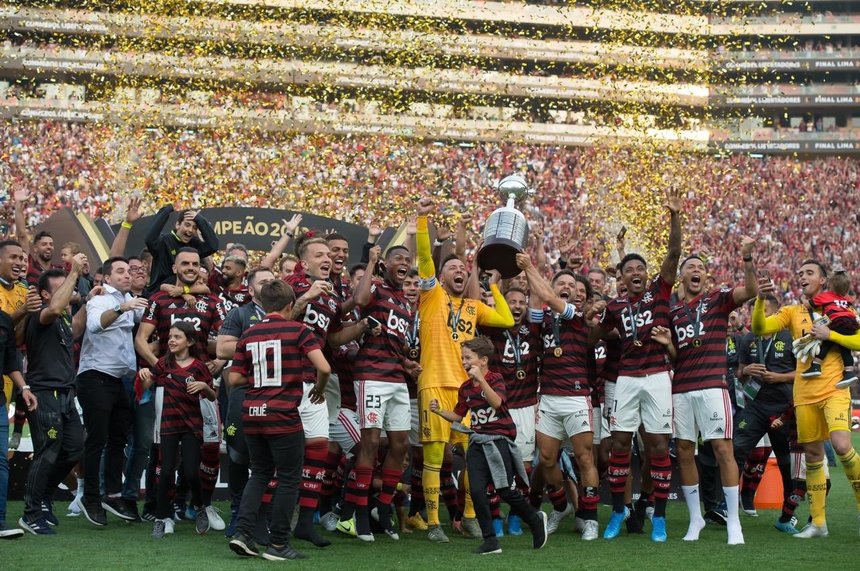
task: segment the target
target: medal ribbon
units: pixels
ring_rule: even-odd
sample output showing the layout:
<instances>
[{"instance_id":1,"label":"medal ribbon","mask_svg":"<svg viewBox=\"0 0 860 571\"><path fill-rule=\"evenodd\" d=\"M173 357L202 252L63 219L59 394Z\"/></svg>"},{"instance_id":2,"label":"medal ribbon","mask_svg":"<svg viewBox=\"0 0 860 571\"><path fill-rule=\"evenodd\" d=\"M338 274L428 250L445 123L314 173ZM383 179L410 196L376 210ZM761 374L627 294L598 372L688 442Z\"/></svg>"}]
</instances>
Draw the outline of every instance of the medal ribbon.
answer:
<instances>
[{"instance_id":1,"label":"medal ribbon","mask_svg":"<svg viewBox=\"0 0 860 571\"><path fill-rule=\"evenodd\" d=\"M449 320L451 323L452 332L452 336L458 335L457 327L461 319L461 315L465 301L465 298L462 298L456 314L455 315L453 305L451 302L450 297L448 301L449 309Z\"/></svg>"},{"instance_id":2,"label":"medal ribbon","mask_svg":"<svg viewBox=\"0 0 860 571\"><path fill-rule=\"evenodd\" d=\"M555 348L561 348L560 328L561 320L561 315L557 314L554 318L552 327L553 331L553 340Z\"/></svg>"},{"instance_id":3,"label":"medal ribbon","mask_svg":"<svg viewBox=\"0 0 860 571\"><path fill-rule=\"evenodd\" d=\"M701 324L703 307L704 307L704 297L699 301L696 313L696 317L694 321L688 304L684 301L682 305L689 322L693 324L693 340L696 340L700 337L699 332L699 325Z\"/></svg>"},{"instance_id":4,"label":"medal ribbon","mask_svg":"<svg viewBox=\"0 0 860 571\"><path fill-rule=\"evenodd\" d=\"M633 341L634 345L640 346L641 344L638 338L638 328L636 322L640 312L641 300L636 303L636 312L634 315L632 307L628 299L627 304L628 311L631 319L631 334Z\"/></svg>"},{"instance_id":5,"label":"medal ribbon","mask_svg":"<svg viewBox=\"0 0 860 571\"><path fill-rule=\"evenodd\" d=\"M505 334L512 347L513 353L514 353L515 367L517 370L522 369L522 354L520 342L520 336L518 332L515 342L509 331L505 331Z\"/></svg>"}]
</instances>

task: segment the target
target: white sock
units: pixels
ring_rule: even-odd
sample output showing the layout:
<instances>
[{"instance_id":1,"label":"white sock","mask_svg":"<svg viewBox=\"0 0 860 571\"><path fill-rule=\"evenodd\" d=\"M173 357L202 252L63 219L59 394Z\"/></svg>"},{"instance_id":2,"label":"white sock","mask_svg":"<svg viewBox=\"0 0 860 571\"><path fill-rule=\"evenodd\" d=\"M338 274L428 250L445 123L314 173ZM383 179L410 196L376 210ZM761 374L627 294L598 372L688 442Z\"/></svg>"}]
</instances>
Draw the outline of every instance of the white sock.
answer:
<instances>
[{"instance_id":1,"label":"white sock","mask_svg":"<svg viewBox=\"0 0 860 571\"><path fill-rule=\"evenodd\" d=\"M739 486L732 486L728 487L724 486L723 489L726 501L727 513L727 521L728 543L732 545L744 543L743 533L739 517Z\"/></svg>"},{"instance_id":2,"label":"white sock","mask_svg":"<svg viewBox=\"0 0 860 571\"><path fill-rule=\"evenodd\" d=\"M84 494L84 479L82 478L78 478L77 481L77 488L75 493L75 497L78 498L82 498Z\"/></svg>"},{"instance_id":3,"label":"white sock","mask_svg":"<svg viewBox=\"0 0 860 571\"><path fill-rule=\"evenodd\" d=\"M690 516L690 522L687 534L683 539L686 541L695 541L699 539L699 533L705 526L705 522L701 513L699 498L699 486L698 484L690 486L682 486L682 489Z\"/></svg>"}]
</instances>

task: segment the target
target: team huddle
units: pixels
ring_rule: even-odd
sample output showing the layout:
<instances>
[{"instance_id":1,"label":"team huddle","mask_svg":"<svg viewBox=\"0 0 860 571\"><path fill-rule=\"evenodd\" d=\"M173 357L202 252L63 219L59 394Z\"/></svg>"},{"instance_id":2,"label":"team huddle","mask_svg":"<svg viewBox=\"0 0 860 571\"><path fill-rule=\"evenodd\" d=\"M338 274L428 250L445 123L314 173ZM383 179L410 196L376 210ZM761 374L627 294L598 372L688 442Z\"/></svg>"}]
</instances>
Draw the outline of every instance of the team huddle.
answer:
<instances>
[{"instance_id":1,"label":"team huddle","mask_svg":"<svg viewBox=\"0 0 860 571\"><path fill-rule=\"evenodd\" d=\"M89 282L86 259L73 242L63 245L64 268L50 267L54 238L44 232L24 241L30 260L19 242L0 242L0 330L5 335L2 367L16 403L14 442L26 418L35 448L19 528L38 535L56 533L52 494L71 472L78 491L70 509L97 526L108 525L108 514L127 521L150 520L156 540L177 532L176 520L191 519L197 533L224 531L235 554L277 560L304 558L291 541L298 538L320 548L330 545L320 528L370 542L419 530L435 543L449 543L439 512L444 504L452 530L480 540L476 554L501 553L500 535L521 535L524 521L538 550L569 515L582 540L613 539L623 533L641 533L649 520L652 541L667 542L666 510L675 454L690 521L683 540L695 542L708 519L726 526L728 545L744 544L740 512L754 513L753 496L771 448L777 456L786 500L775 529L802 539L827 536L825 441L831 441L860 504L860 459L850 443L849 386L857 381L850 352L860 350L857 318L846 296L846 276L809 259L798 268L804 303L779 308L771 279L755 267L755 240L745 238L737 260L743 284L710 285L706 259L695 254L682 258L682 197L670 191L668 251L653 279L643 256L622 252L611 295L604 269L584 269L568 258L550 280L541 255L517 254L518 276L503 280L497 271L467 267L464 255L444 239L431 240L434 200L422 198L404 242L383 249L370 238L361 264L346 268L349 244L340 234L298 233L300 214L285 222L286 232L260 264L250 268L247 248L232 243L217 267L208 260L219 248L212 226L198 212L182 211L173 231L161 234L173 207L161 208L140 257L121 257L131 227L140 217L139 202L132 202L111 253ZM229 524L211 504L219 472L225 472L232 504ZM598 510L602 480L611 492L611 513L601 526ZM798 531L793 511L807 493L811 522ZM21 535L5 525L5 489L3 484L0 536ZM633 501L632 463L640 465L639 500ZM142 512L138 511L141 478L146 482ZM751 331L739 316L749 307ZM228 464L221 467L222 437Z\"/></svg>"}]
</instances>

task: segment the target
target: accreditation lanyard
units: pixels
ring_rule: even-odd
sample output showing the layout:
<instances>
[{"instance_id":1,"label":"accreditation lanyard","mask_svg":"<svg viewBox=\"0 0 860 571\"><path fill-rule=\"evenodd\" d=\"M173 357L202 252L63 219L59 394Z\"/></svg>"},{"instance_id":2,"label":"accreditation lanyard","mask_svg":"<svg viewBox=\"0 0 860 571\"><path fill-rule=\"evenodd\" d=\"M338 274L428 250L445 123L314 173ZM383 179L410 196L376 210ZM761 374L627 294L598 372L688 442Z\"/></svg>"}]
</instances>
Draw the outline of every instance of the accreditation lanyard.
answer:
<instances>
[{"instance_id":1,"label":"accreditation lanyard","mask_svg":"<svg viewBox=\"0 0 860 571\"><path fill-rule=\"evenodd\" d=\"M766 347L763 351L762 342L762 337L757 337L757 344L759 364L765 365L767 356L770 352L772 346L777 335L772 335Z\"/></svg>"}]
</instances>

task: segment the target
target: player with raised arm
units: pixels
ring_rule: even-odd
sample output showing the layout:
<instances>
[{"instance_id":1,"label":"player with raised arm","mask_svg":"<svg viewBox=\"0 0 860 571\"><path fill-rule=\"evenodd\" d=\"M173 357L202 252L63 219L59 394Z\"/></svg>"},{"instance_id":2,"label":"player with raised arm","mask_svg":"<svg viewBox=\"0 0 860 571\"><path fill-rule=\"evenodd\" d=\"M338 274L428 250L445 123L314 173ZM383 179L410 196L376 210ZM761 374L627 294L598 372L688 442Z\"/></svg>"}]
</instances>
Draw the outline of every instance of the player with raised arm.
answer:
<instances>
[{"instance_id":1,"label":"player with raised arm","mask_svg":"<svg viewBox=\"0 0 860 571\"><path fill-rule=\"evenodd\" d=\"M532 296L530 318L533 323L540 323L542 340L540 399L536 435L537 445L540 452L540 469L554 509L548 520L548 533L553 533L563 518L574 511L567 498L558 461L560 449L565 440L570 440L579 471L583 494L580 500L580 515L583 520L582 539L588 541L598 539L597 507L599 499L599 479L593 458L593 419L590 387L587 371L590 326L585 312L586 304L590 305L591 287L587 279L568 270L558 271L550 284L543 280L527 254L517 254L517 264L527 275ZM599 301L596 310L602 312L606 302ZM548 309L535 309L545 303Z\"/></svg>"},{"instance_id":2,"label":"player with raised arm","mask_svg":"<svg viewBox=\"0 0 860 571\"><path fill-rule=\"evenodd\" d=\"M364 541L372 540L367 502L372 485L373 473L376 465L382 429L387 434L388 450L381 467L381 490L378 500L378 521L387 535L396 541L400 537L391 526L391 505L409 448L410 411L409 394L405 378L406 370L404 366L409 357L407 336L411 319L410 308L402 289L412 263L410 251L402 246L392 246L386 253L384 260L385 272L383 282L374 284L374 271L369 269L360 281L354 295L355 302L363 314L376 327L365 336L356 359L354 369L359 424L361 429L361 441L354 469L358 499L356 510L356 535ZM368 268L375 268L382 248L375 246L370 251Z\"/></svg>"},{"instance_id":3,"label":"player with raised arm","mask_svg":"<svg viewBox=\"0 0 860 571\"><path fill-rule=\"evenodd\" d=\"M724 286L706 292L707 267L703 259L695 255L688 256L681 264L680 275L685 295L670 311L672 345L669 349L674 355L673 397L674 427L682 487L690 516L690 523L684 541L696 541L705 525L700 506L698 470L695 459L696 444L701 433L702 440L711 443L718 463L728 514L727 530L729 545L743 544L744 540L738 513L739 475L732 444L733 423L731 401L725 379L725 342L729 316L735 309L754 296L756 292L756 275L752 257L754 241L744 237L742 248L745 281L743 286L735 287Z\"/></svg>"},{"instance_id":4,"label":"player with raised arm","mask_svg":"<svg viewBox=\"0 0 860 571\"><path fill-rule=\"evenodd\" d=\"M446 444L453 439L463 443L465 434L451 432L451 425L430 411L430 402L435 399L443 409L451 410L456 404L458 390L467 377L461 361L461 344L474 337L479 325L508 328L513 326L514 320L506 301L498 288L498 278L492 279L490 285L496 308L492 309L480 301L464 298L467 276L466 266L457 256L448 256L442 262L438 277L432 257L427 217L434 209L433 198L425 197L419 200L416 241L421 293L419 308L420 367L422 371L419 378L419 403L422 441L424 449L424 467L422 478L428 517L428 537L431 541L447 543L448 539L439 525L438 505L440 486L440 473ZM464 528L470 528L470 536L479 533L469 496L464 511Z\"/></svg>"},{"instance_id":5,"label":"player with raised arm","mask_svg":"<svg viewBox=\"0 0 860 571\"><path fill-rule=\"evenodd\" d=\"M641 254L628 253L620 263L621 280L627 288L627 295L611 300L608 304L601 323L606 333L617 330L621 336L622 350L613 408L610 414L610 428L613 434L608 477L612 494L612 513L603 537L610 540L618 536L625 518L624 489L630 469L632 435L644 424L645 443L651 462L651 477L654 483L655 510L651 537L652 541L663 542L667 540L665 514L671 479L671 463L668 451L668 445L672 430L672 389L665 347L650 337L654 326L668 327L670 298L681 254L682 231L680 217L683 200L679 191L674 189L669 192L666 206L670 213L670 227L668 249L658 276L648 284L647 264Z\"/></svg>"}]
</instances>

